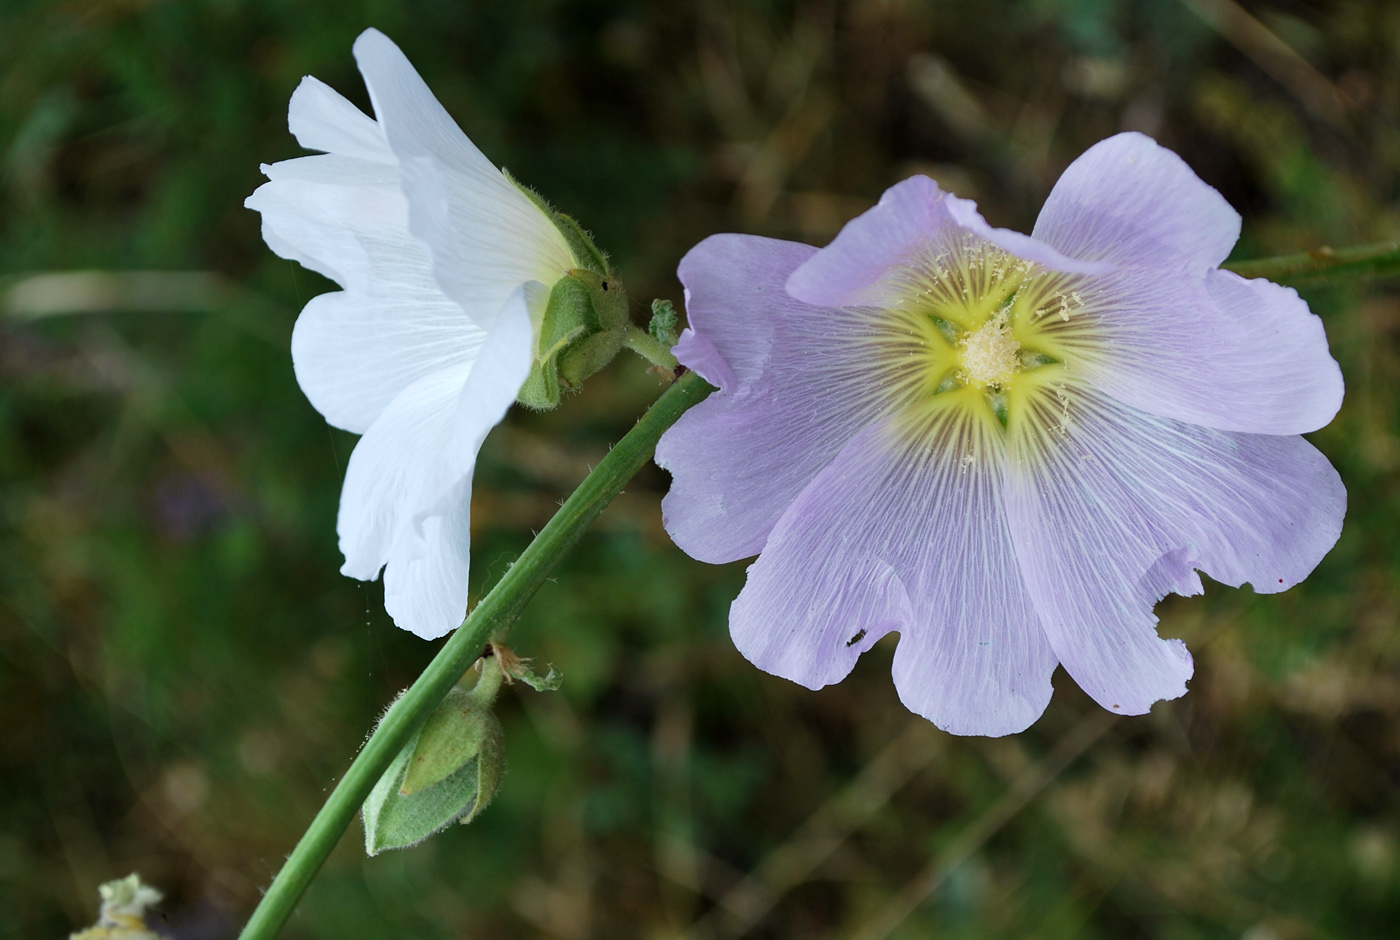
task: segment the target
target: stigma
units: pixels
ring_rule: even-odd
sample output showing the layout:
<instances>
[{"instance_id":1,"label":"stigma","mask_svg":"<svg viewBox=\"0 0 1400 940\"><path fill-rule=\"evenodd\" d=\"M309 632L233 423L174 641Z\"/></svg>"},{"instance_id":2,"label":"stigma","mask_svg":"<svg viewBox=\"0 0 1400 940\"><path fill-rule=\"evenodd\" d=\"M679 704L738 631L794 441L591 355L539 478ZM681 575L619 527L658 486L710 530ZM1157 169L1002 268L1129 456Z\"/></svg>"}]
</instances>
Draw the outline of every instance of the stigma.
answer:
<instances>
[{"instance_id":1,"label":"stigma","mask_svg":"<svg viewBox=\"0 0 1400 940\"><path fill-rule=\"evenodd\" d=\"M957 378L960 384L986 388L1004 388L1020 368L1020 344L1012 334L1008 316L1000 311L975 331L965 333L957 340L960 362Z\"/></svg>"}]
</instances>

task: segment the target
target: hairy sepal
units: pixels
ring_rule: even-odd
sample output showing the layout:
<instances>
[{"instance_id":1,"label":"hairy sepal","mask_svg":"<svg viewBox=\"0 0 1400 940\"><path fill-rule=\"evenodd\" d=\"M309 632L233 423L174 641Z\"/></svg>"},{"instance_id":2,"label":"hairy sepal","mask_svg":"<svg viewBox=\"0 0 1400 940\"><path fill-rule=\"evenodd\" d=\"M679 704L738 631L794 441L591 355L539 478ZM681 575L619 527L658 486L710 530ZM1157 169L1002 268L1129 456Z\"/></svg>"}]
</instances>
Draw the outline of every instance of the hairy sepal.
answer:
<instances>
[{"instance_id":1,"label":"hairy sepal","mask_svg":"<svg viewBox=\"0 0 1400 940\"><path fill-rule=\"evenodd\" d=\"M385 850L413 846L454 823L468 824L490 803L499 786L504 766L503 731L491 708L501 681L500 667L488 660L483 676L472 690L454 688L390 765L366 799L363 809L367 855L373 856Z\"/></svg>"},{"instance_id":2,"label":"hairy sepal","mask_svg":"<svg viewBox=\"0 0 1400 940\"><path fill-rule=\"evenodd\" d=\"M542 323L536 359L518 397L521 404L541 411L557 406L562 391L579 387L590 376L608 364L622 347L628 323L628 302L625 289L617 278L585 268L577 268L570 271L553 286Z\"/></svg>"}]
</instances>

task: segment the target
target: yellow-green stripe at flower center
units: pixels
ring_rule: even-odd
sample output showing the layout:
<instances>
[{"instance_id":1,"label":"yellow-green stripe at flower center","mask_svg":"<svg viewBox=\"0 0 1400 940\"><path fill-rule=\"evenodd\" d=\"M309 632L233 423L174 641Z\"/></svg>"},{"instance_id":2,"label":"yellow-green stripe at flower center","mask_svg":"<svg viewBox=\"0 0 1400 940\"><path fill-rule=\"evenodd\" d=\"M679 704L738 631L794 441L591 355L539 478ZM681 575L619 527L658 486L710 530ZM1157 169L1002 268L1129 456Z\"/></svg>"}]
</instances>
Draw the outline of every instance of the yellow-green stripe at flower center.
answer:
<instances>
[{"instance_id":1,"label":"yellow-green stripe at flower center","mask_svg":"<svg viewBox=\"0 0 1400 940\"><path fill-rule=\"evenodd\" d=\"M940 423L949 407L964 412L963 418L989 423L989 430L1001 435L1018 420L1031 422L1036 436L1064 428L1069 418L1065 386L1070 353L1064 340L1082 332L1078 318L1084 306L1073 277L1018 257L980 238L966 234L960 240L917 255L899 269L900 296L891 306L870 311L871 320L861 334L869 346L869 367L888 408L912 434Z\"/></svg>"}]
</instances>

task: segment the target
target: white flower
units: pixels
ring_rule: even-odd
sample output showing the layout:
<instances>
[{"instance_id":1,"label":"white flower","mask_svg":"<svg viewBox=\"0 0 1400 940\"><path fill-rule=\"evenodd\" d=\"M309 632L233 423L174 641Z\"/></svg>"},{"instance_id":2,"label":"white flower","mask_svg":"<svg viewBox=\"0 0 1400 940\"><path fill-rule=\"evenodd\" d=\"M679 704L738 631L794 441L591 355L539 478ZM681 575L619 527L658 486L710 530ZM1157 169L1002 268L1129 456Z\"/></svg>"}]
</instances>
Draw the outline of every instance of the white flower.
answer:
<instances>
[{"instance_id":1,"label":"white flower","mask_svg":"<svg viewBox=\"0 0 1400 940\"><path fill-rule=\"evenodd\" d=\"M264 240L272 250L336 281L344 289L312 298L297 320L292 341L293 366L303 391L330 424L363 435L350 456L336 526L348 576L371 581L383 568L386 607L396 624L424 638L440 637L462 622L467 602L470 489L475 458L487 433L504 415L529 373L551 287L577 263L563 235L545 211L494 167L453 122L398 48L373 28L359 36L353 50L378 119L372 120L319 80L306 76L289 102L289 128L303 147L325 153L261 167L268 179L245 203L262 214Z\"/></svg>"}]
</instances>

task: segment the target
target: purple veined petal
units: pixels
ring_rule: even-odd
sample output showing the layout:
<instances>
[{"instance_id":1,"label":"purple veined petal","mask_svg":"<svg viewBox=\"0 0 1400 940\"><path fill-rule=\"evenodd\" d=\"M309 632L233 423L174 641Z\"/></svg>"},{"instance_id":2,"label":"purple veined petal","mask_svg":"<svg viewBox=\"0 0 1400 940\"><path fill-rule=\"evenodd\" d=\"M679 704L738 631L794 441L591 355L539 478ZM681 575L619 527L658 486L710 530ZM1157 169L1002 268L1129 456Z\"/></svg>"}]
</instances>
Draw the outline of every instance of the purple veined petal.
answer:
<instances>
[{"instance_id":1,"label":"purple veined petal","mask_svg":"<svg viewBox=\"0 0 1400 940\"><path fill-rule=\"evenodd\" d=\"M793 500L854 435L877 418L881 410L878 387L871 384L868 355L853 338L877 311L813 308L792 298L782 288L792 270L814 252L806 245L730 234L707 239L687 254L680 271L688 296L689 337L676 348L681 362L720 386L720 390L684 414L657 444L656 463L672 472L673 484L662 504L664 524L677 545L697 559L720 564L759 553L773 525ZM781 345L771 342L774 334L784 337Z\"/></svg>"},{"instance_id":2,"label":"purple veined petal","mask_svg":"<svg viewBox=\"0 0 1400 940\"><path fill-rule=\"evenodd\" d=\"M1263 279L1247 280L1225 270L1173 271L1124 267L1093 280L1084 292L1087 308L1078 316L1092 319L1093 342L1080 345L1073 363L1077 372L1123 403L1156 415L1223 430L1270 434L1299 434L1329 424L1343 401L1343 376L1330 354L1322 322L1294 290Z\"/></svg>"},{"instance_id":3,"label":"purple veined petal","mask_svg":"<svg viewBox=\"0 0 1400 940\"><path fill-rule=\"evenodd\" d=\"M515 286L533 280L550 286L576 265L570 249L552 220L495 168L452 121L396 45L373 28L359 36L353 50L371 96L378 121L400 162L403 189L410 206L410 230L429 247L437 283L480 326L487 330ZM538 321L543 308L532 312Z\"/></svg>"},{"instance_id":4,"label":"purple veined petal","mask_svg":"<svg viewBox=\"0 0 1400 940\"><path fill-rule=\"evenodd\" d=\"M432 275L427 250L407 232L407 203L398 188L396 168L334 156L317 156L288 161L265 168L272 178L245 202L263 215L265 239L279 253L335 278L348 289L312 298L297 321L292 340L292 356L299 384L314 406L335 426L363 434L395 396L426 374L470 364L485 335L442 293Z\"/></svg>"},{"instance_id":5,"label":"purple veined petal","mask_svg":"<svg viewBox=\"0 0 1400 940\"><path fill-rule=\"evenodd\" d=\"M926 265L947 246L967 236L988 241L1015 256L1057 271L1090 274L1109 269L1107 265L1079 261L1064 257L1052 247L1022 234L990 226L982 219L973 202L941 191L933 180L918 175L887 189L876 206L849 222L833 241L795 271L785 287L795 298L816 306L893 306L909 291L907 268Z\"/></svg>"},{"instance_id":6,"label":"purple veined petal","mask_svg":"<svg viewBox=\"0 0 1400 940\"><path fill-rule=\"evenodd\" d=\"M1251 583L1260 593L1283 590L1304 578L1337 540L1345 507L1345 489L1325 458L1299 437L1228 433L1154 417L1120 404L1082 384L1064 384L1011 413L1006 508L1022 571L1056 655L1081 687L1105 708L1120 714L1145 714L1154 702L1183 695L1194 667L1183 642L1158 638L1153 605L1167 593L1194 594L1202 589L1196 568L1227 584Z\"/></svg>"},{"instance_id":7,"label":"purple veined petal","mask_svg":"<svg viewBox=\"0 0 1400 940\"><path fill-rule=\"evenodd\" d=\"M916 430L892 420L874 425L855 437L800 495L777 524L731 611L730 630L738 649L758 667L813 689L842 680L860 655L888 631L901 633L892 668L900 697L906 706L954 734L1001 735L1023 730L1042 713L1052 693L1050 678L1057 663L1019 573L1001 503L1000 443L979 414L953 403Z\"/></svg>"},{"instance_id":8,"label":"purple veined petal","mask_svg":"<svg viewBox=\"0 0 1400 940\"><path fill-rule=\"evenodd\" d=\"M384 164L396 164L397 160L378 124L327 85L312 76L305 76L294 92L289 105L289 129L304 148Z\"/></svg>"},{"instance_id":9,"label":"purple veined petal","mask_svg":"<svg viewBox=\"0 0 1400 940\"><path fill-rule=\"evenodd\" d=\"M783 289L788 276L817 250L804 244L755 236L724 234L708 237L685 254L678 267L678 276L685 288L686 315L692 339L678 345L683 364L700 372L707 366L717 373L711 383L732 393L753 382L765 369L774 337L786 323L806 317L806 305L793 302ZM710 348L722 359L723 369L708 359Z\"/></svg>"},{"instance_id":10,"label":"purple veined petal","mask_svg":"<svg viewBox=\"0 0 1400 940\"><path fill-rule=\"evenodd\" d=\"M1240 234L1240 217L1217 191L1199 179L1180 157L1140 133L1122 133L1095 144L1074 161L1060 177L1043 207L1032 236L1073 258L1124 265L1214 267L1225 260Z\"/></svg>"},{"instance_id":11,"label":"purple veined petal","mask_svg":"<svg viewBox=\"0 0 1400 940\"><path fill-rule=\"evenodd\" d=\"M732 388L737 381L727 363L715 347L704 337L697 334L693 328L687 327L682 332L672 352L680 363L705 378L707 382L719 389Z\"/></svg>"}]
</instances>

